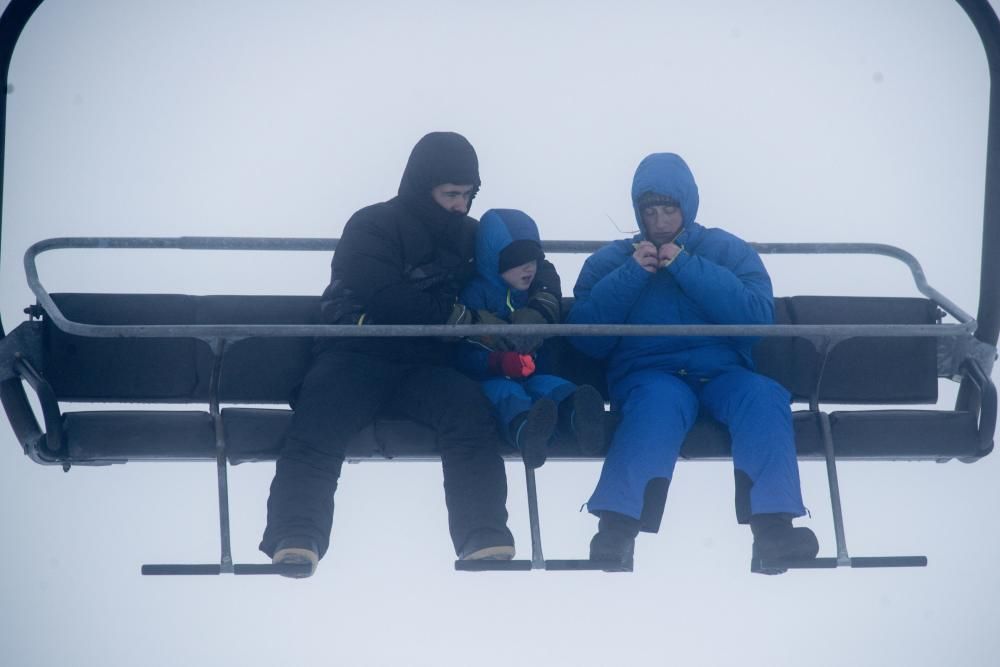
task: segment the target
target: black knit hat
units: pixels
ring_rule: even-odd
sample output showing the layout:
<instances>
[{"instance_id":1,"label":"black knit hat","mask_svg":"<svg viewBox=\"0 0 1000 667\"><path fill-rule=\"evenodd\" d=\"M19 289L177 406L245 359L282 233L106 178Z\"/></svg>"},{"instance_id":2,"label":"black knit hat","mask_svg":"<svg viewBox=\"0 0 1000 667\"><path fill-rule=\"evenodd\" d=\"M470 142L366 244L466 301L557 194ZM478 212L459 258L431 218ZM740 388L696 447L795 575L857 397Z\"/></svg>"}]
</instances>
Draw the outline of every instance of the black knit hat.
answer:
<instances>
[{"instance_id":1,"label":"black knit hat","mask_svg":"<svg viewBox=\"0 0 1000 667\"><path fill-rule=\"evenodd\" d=\"M512 242L500 252L499 259L499 271L501 274L511 269L532 261L539 261L544 259L544 253L539 243L530 239L521 239Z\"/></svg>"},{"instance_id":2,"label":"black knit hat","mask_svg":"<svg viewBox=\"0 0 1000 667\"><path fill-rule=\"evenodd\" d=\"M637 202L637 206L640 211L645 208L658 205L680 207L679 202L669 195L665 195L655 192L647 191L640 196Z\"/></svg>"}]
</instances>

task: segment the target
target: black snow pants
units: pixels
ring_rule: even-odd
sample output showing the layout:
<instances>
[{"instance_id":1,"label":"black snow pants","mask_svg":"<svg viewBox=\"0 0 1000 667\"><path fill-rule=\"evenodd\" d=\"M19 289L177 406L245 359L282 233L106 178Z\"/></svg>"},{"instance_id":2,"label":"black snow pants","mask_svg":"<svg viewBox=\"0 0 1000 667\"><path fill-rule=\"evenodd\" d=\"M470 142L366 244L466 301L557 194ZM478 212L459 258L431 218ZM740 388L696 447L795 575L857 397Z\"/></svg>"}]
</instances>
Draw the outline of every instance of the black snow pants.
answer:
<instances>
[{"instance_id":1,"label":"black snow pants","mask_svg":"<svg viewBox=\"0 0 1000 667\"><path fill-rule=\"evenodd\" d=\"M305 377L277 464L268 502L268 519L260 549L271 557L279 541L288 538L314 539L322 558L328 548L332 524L335 493L348 442L381 413L395 413L435 429L442 460L445 496L451 537L457 554L471 533L483 529L496 531L514 542L506 526L506 476L499 448L502 444L490 405L477 383L449 366L411 363L334 347L318 353Z\"/></svg>"}]
</instances>

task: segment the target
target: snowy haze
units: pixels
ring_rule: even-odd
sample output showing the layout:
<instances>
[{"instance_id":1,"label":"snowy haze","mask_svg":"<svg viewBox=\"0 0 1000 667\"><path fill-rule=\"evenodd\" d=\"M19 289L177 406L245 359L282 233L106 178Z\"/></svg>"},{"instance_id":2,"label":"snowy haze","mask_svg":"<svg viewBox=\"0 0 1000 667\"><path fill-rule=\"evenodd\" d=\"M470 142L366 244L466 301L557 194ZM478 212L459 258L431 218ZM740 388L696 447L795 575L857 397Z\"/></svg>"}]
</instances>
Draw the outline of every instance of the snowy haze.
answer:
<instances>
[{"instance_id":1,"label":"snowy haze","mask_svg":"<svg viewBox=\"0 0 1000 667\"><path fill-rule=\"evenodd\" d=\"M700 221L757 242L882 242L904 247L921 261L931 284L971 312L978 302L989 71L979 39L963 11L950 0L504 3L485 10L468 2L378 3L103 0L88 3L48 0L29 23L11 63L0 275L0 313L9 332L34 300L25 284L20 256L41 238L78 235L338 236L352 211L394 195L407 155L418 138L432 129L461 131L478 149L484 185L472 215L493 207L521 208L537 219L545 239L611 239L635 228L628 193L634 167L650 151L675 151L688 160L701 189ZM5 563L0 578L0 650L7 665L566 665L958 665L976 667L998 664L1000 455L975 463L842 463L839 468L851 555L928 555L928 569L800 571L773 578L749 574L750 532L733 521L731 464L679 464L660 535L639 537L635 573L455 573L438 464L344 466L330 552L310 581L262 577L142 578L138 566L148 562L212 562L219 556L215 470L212 464L142 464L63 471L29 462L6 424L0 424L0 519ZM41 278L51 291L318 294L328 281L328 254L60 251L40 258ZM767 258L777 294L917 295L904 266L884 258ZM597 521L578 510L598 477L597 463L562 463L538 471L543 539L547 558L583 557ZM257 551L273 464L252 464L230 469L233 548L236 562L263 562ZM824 467L801 464L805 500L824 556L836 554ZM508 506L521 557L530 551L522 470L510 464ZM583 257L556 259L569 293ZM941 406L953 405L954 386L943 382Z\"/></svg>"}]
</instances>

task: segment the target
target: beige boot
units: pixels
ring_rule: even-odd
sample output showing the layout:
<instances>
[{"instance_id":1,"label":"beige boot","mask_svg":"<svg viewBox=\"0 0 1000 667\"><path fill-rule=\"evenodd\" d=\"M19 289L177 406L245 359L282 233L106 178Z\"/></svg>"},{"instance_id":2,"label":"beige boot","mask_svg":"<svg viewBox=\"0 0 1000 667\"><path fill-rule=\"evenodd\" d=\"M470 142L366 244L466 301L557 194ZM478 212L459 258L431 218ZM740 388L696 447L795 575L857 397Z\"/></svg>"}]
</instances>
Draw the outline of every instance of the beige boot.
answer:
<instances>
[{"instance_id":1,"label":"beige boot","mask_svg":"<svg viewBox=\"0 0 1000 667\"><path fill-rule=\"evenodd\" d=\"M319 557L318 552L308 546L303 546L301 542L290 543L283 540L275 552L271 563L275 565L308 565L308 571L304 566L301 572L290 573L281 575L292 578L304 578L312 576L315 572L318 565Z\"/></svg>"}]
</instances>

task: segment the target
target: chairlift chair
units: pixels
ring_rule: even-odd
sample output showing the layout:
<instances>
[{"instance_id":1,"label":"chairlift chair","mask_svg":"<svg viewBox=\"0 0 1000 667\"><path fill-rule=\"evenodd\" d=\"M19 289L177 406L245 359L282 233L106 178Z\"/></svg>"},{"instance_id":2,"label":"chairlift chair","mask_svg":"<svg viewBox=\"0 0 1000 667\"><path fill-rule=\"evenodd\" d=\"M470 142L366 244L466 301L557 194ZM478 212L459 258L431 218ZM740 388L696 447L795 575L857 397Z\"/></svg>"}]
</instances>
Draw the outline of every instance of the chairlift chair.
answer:
<instances>
[{"instance_id":1,"label":"chairlift chair","mask_svg":"<svg viewBox=\"0 0 1000 667\"><path fill-rule=\"evenodd\" d=\"M41 253L66 249L146 249L335 252L337 239L235 238L231 237L113 238L76 237L41 240L27 249L24 258L26 281L38 301L25 309L30 318L7 334L0 323L0 398L11 426L26 455L36 463L70 468L142 461L214 461L217 467L221 552L219 563L144 565L143 574L288 574L304 566L234 563L230 543L227 466L276 459L290 415L287 399L308 365L313 338L344 336L459 336L456 326L368 325L364 327L318 324L318 296L49 293L39 278L35 260ZM560 337L586 335L759 336L753 353L758 370L785 385L796 403L793 418L798 458L826 461L837 555L808 561L757 564L771 568L897 567L927 565L924 556L857 557L847 553L836 461L976 461L992 452L997 410L996 390L990 378L1000 326L1000 266L987 260L1000 254L1000 23L987 1L957 0L979 31L990 65L991 78L980 301L976 319L929 285L916 258L890 245L854 243L752 243L759 254L875 254L901 261L909 268L920 297L787 296L775 298L775 325L517 325L522 334L555 336L557 374L605 389L601 364L575 351ZM437 460L434 434L425 427L385 414L348 445L348 462ZM525 467L532 549L530 561L456 561L458 570L600 570L605 564L584 560L546 560L543 555L534 470ZM702 417L689 434L680 454L683 460L724 460L731 457L728 433L718 422ZM0 54L5 87L13 49L26 23L43 0L12 0L0 19ZM937 402L939 377L962 383L953 410L924 409ZM550 241L543 244L547 253L591 253L604 243L595 241ZM570 440L557 440L550 449L548 461L587 460ZM461 327L461 335L510 334L509 324ZM79 411L63 409L74 402L108 404L107 409ZM825 411L826 404L896 407ZM169 404L203 405L203 409L179 410L154 409ZM34 393L42 415L40 423L23 385ZM0 98L0 119L6 128L6 98ZM150 405L148 410L120 409L124 403ZM510 461L520 458L511 448L502 454ZM607 412L608 436L617 416Z\"/></svg>"}]
</instances>

